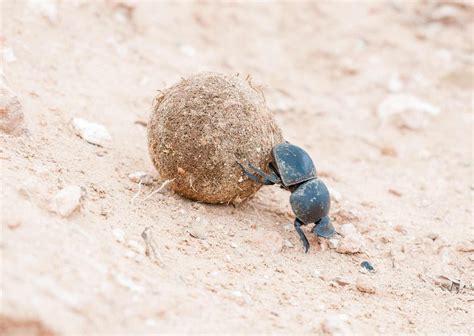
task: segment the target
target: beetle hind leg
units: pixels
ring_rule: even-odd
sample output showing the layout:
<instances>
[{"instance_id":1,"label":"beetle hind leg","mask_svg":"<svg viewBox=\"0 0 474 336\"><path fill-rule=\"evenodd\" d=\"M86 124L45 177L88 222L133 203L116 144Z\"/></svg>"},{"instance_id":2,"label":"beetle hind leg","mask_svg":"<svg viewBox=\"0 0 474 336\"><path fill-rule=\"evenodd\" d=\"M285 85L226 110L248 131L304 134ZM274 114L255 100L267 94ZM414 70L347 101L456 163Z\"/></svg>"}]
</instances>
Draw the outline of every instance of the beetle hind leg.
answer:
<instances>
[{"instance_id":1,"label":"beetle hind leg","mask_svg":"<svg viewBox=\"0 0 474 336\"><path fill-rule=\"evenodd\" d=\"M305 252L306 254L308 251L310 246L308 240L305 235L302 229L301 228L302 225L305 225L302 221L297 218L296 217L294 224L296 232L298 233L299 237L303 244Z\"/></svg>"},{"instance_id":2,"label":"beetle hind leg","mask_svg":"<svg viewBox=\"0 0 474 336\"><path fill-rule=\"evenodd\" d=\"M315 225L312 230L313 233L317 236L319 236L325 238L330 238L336 233L335 229L330 220L329 216L325 216L315 223Z\"/></svg>"}]
</instances>

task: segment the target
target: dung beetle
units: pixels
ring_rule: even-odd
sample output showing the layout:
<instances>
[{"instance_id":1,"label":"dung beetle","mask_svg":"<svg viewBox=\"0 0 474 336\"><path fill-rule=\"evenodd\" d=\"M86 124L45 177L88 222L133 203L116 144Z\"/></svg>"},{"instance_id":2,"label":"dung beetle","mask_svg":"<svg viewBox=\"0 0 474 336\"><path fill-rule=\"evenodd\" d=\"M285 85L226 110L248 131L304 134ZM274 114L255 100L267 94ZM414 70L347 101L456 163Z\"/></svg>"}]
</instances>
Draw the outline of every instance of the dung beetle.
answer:
<instances>
[{"instance_id":1,"label":"dung beetle","mask_svg":"<svg viewBox=\"0 0 474 336\"><path fill-rule=\"evenodd\" d=\"M328 215L330 208L330 197L328 189L322 181L317 178L316 169L311 158L308 153L298 146L286 142L276 145L272 150L272 160L267 168L270 173L267 173L261 169L249 163L249 167L245 168L241 163L237 162L244 172L252 181L266 185L272 185L277 184L282 188L291 192L290 201L291 207L296 217L294 223L295 229L304 246L305 252L309 250L309 243L301 227L303 225L315 223L312 232L317 236L328 238L332 237L336 231L331 223Z\"/></svg>"}]
</instances>

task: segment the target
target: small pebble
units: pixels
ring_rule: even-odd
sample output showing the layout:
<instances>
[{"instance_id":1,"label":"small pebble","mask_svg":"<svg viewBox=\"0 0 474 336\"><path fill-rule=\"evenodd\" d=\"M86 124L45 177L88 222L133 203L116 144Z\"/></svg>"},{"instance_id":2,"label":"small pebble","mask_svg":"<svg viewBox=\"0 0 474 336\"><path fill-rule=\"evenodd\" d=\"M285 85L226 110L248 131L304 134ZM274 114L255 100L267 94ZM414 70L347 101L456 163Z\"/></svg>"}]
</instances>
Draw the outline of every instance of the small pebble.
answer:
<instances>
[{"instance_id":1,"label":"small pebble","mask_svg":"<svg viewBox=\"0 0 474 336\"><path fill-rule=\"evenodd\" d=\"M149 185L153 184L154 180L153 176L150 174L146 172L141 171L137 171L128 175L128 177L131 181L135 183L140 183L140 181L142 185Z\"/></svg>"},{"instance_id":2,"label":"small pebble","mask_svg":"<svg viewBox=\"0 0 474 336\"><path fill-rule=\"evenodd\" d=\"M334 336L345 336L354 335L354 333L350 326L347 315L342 314L337 315L332 315L327 317L321 321L320 326L322 332L327 335Z\"/></svg>"},{"instance_id":3,"label":"small pebble","mask_svg":"<svg viewBox=\"0 0 474 336\"><path fill-rule=\"evenodd\" d=\"M341 226L340 230L340 234L343 236L346 236L351 235L357 233L357 230L354 225L349 223L350 224L345 224Z\"/></svg>"},{"instance_id":4,"label":"small pebble","mask_svg":"<svg viewBox=\"0 0 474 336\"><path fill-rule=\"evenodd\" d=\"M53 0L28 0L27 4L28 9L37 14L41 15L47 19L51 24L56 24L58 20L58 15L57 2Z\"/></svg>"},{"instance_id":5,"label":"small pebble","mask_svg":"<svg viewBox=\"0 0 474 336\"><path fill-rule=\"evenodd\" d=\"M187 230L191 237L198 239L204 240L207 238L206 231L206 230L197 223Z\"/></svg>"},{"instance_id":6,"label":"small pebble","mask_svg":"<svg viewBox=\"0 0 474 336\"><path fill-rule=\"evenodd\" d=\"M337 249L338 245L339 247L340 240L336 238L331 238L329 239L328 240L328 245L330 249Z\"/></svg>"},{"instance_id":7,"label":"small pebble","mask_svg":"<svg viewBox=\"0 0 474 336\"><path fill-rule=\"evenodd\" d=\"M364 293L373 294L376 292L376 288L366 280L365 279L359 278L356 283L356 287L359 291Z\"/></svg>"},{"instance_id":8,"label":"small pebble","mask_svg":"<svg viewBox=\"0 0 474 336\"><path fill-rule=\"evenodd\" d=\"M80 207L83 196L83 192L80 186L71 185L65 187L56 194L51 201L50 206L50 210L60 215L65 218L70 216L74 211Z\"/></svg>"},{"instance_id":9,"label":"small pebble","mask_svg":"<svg viewBox=\"0 0 474 336\"><path fill-rule=\"evenodd\" d=\"M334 201L339 202L342 200L342 196L341 193L336 190L329 187L328 186L328 190L330 194L330 196Z\"/></svg>"},{"instance_id":10,"label":"small pebble","mask_svg":"<svg viewBox=\"0 0 474 336\"><path fill-rule=\"evenodd\" d=\"M352 282L352 280L348 278L342 277L337 277L333 280L339 285L342 286L346 286L351 284Z\"/></svg>"},{"instance_id":11,"label":"small pebble","mask_svg":"<svg viewBox=\"0 0 474 336\"><path fill-rule=\"evenodd\" d=\"M125 233L122 229L118 228L116 228L112 231L114 236L116 240L116 241L121 243L124 242L125 237Z\"/></svg>"},{"instance_id":12,"label":"small pebble","mask_svg":"<svg viewBox=\"0 0 474 336\"><path fill-rule=\"evenodd\" d=\"M392 75L388 82L387 86L388 90L392 93L397 93L403 90L404 85L399 75L400 74L395 74L393 75Z\"/></svg>"},{"instance_id":13,"label":"small pebble","mask_svg":"<svg viewBox=\"0 0 474 336\"><path fill-rule=\"evenodd\" d=\"M6 63L10 63L16 61L16 59L17 59L13 50L11 47L8 47L3 49L3 59Z\"/></svg>"},{"instance_id":14,"label":"small pebble","mask_svg":"<svg viewBox=\"0 0 474 336\"><path fill-rule=\"evenodd\" d=\"M353 224L346 224L341 226L340 232L343 236L338 245L336 249L336 252L344 254L352 254L361 252L365 244L364 238L362 236L356 229Z\"/></svg>"},{"instance_id":15,"label":"small pebble","mask_svg":"<svg viewBox=\"0 0 474 336\"><path fill-rule=\"evenodd\" d=\"M395 126L401 128L405 128L413 130L420 130L426 128L431 120L431 118L441 113L439 108L417 97L405 94L390 94L382 101L378 107L377 114L382 121L388 121Z\"/></svg>"},{"instance_id":16,"label":"small pebble","mask_svg":"<svg viewBox=\"0 0 474 336\"><path fill-rule=\"evenodd\" d=\"M107 129L102 125L96 123L90 122L84 119L80 118L74 118L72 124L73 122L73 127L77 135L84 139L86 141L92 144L99 146L104 146L107 142L111 140L111 137Z\"/></svg>"},{"instance_id":17,"label":"small pebble","mask_svg":"<svg viewBox=\"0 0 474 336\"><path fill-rule=\"evenodd\" d=\"M395 226L394 229L396 231L403 234L404 235L408 234L407 233L407 232L406 228L402 225L399 224Z\"/></svg>"},{"instance_id":18,"label":"small pebble","mask_svg":"<svg viewBox=\"0 0 474 336\"><path fill-rule=\"evenodd\" d=\"M12 93L11 91L4 88L0 88L0 132L6 134L16 136L23 134L27 132L27 128L25 122L23 109L21 104L17 96Z\"/></svg>"},{"instance_id":19,"label":"small pebble","mask_svg":"<svg viewBox=\"0 0 474 336\"><path fill-rule=\"evenodd\" d=\"M469 253L470 252L474 252L474 241L465 241L460 243L459 243L456 248L458 252L465 252Z\"/></svg>"},{"instance_id":20,"label":"small pebble","mask_svg":"<svg viewBox=\"0 0 474 336\"><path fill-rule=\"evenodd\" d=\"M127 243L128 247L132 249L134 251L140 254L144 254L145 252L145 247L141 244L134 240L129 240Z\"/></svg>"},{"instance_id":21,"label":"small pebble","mask_svg":"<svg viewBox=\"0 0 474 336\"><path fill-rule=\"evenodd\" d=\"M437 240L439 238L439 234L433 233L429 233L426 237L432 240L433 241Z\"/></svg>"},{"instance_id":22,"label":"small pebble","mask_svg":"<svg viewBox=\"0 0 474 336\"><path fill-rule=\"evenodd\" d=\"M288 225L287 223L284 227L285 230L290 232L293 231L294 231L294 225L290 223Z\"/></svg>"},{"instance_id":23,"label":"small pebble","mask_svg":"<svg viewBox=\"0 0 474 336\"><path fill-rule=\"evenodd\" d=\"M288 248L292 248L295 246L288 240L284 240L283 245Z\"/></svg>"}]
</instances>

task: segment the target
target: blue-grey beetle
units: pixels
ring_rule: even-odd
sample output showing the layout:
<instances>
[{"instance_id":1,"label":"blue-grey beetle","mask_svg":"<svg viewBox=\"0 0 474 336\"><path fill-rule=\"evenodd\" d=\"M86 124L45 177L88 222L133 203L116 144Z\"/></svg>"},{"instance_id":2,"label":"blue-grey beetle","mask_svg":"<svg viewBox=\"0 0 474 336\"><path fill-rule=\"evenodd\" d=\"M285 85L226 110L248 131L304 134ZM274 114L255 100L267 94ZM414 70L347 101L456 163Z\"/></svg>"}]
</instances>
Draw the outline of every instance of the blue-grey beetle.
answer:
<instances>
[{"instance_id":1,"label":"blue-grey beetle","mask_svg":"<svg viewBox=\"0 0 474 336\"><path fill-rule=\"evenodd\" d=\"M317 178L316 169L311 158L306 151L295 145L288 143L283 143L275 146L272 150L272 162L269 163L269 174L249 163L249 167L245 168L241 163L237 162L248 177L255 182L270 185L278 184L283 188L291 192L290 201L291 207L296 217L294 223L295 229L299 236L304 247L306 253L309 248L309 243L301 227L303 225L315 223L312 231L315 235L327 238L333 237L335 230L328 215L330 207L330 197L328 189L322 181Z\"/></svg>"}]
</instances>

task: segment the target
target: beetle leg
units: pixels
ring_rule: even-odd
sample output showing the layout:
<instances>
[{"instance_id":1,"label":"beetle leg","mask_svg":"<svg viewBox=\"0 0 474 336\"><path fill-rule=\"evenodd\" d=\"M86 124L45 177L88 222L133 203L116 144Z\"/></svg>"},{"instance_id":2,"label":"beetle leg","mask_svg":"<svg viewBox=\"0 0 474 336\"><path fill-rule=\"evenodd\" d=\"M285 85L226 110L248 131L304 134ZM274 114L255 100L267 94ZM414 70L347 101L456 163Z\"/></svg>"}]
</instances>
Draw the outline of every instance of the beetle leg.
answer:
<instances>
[{"instance_id":1,"label":"beetle leg","mask_svg":"<svg viewBox=\"0 0 474 336\"><path fill-rule=\"evenodd\" d=\"M312 230L312 231L315 235L320 236L326 238L330 238L336 233L335 229L330 220L329 216L325 216L315 223L315 225Z\"/></svg>"},{"instance_id":2,"label":"beetle leg","mask_svg":"<svg viewBox=\"0 0 474 336\"><path fill-rule=\"evenodd\" d=\"M249 166L261 176L265 179L265 180L270 181L274 184L280 184L282 183L280 178L273 173L269 174L266 173L260 169L249 163Z\"/></svg>"},{"instance_id":3,"label":"beetle leg","mask_svg":"<svg viewBox=\"0 0 474 336\"><path fill-rule=\"evenodd\" d=\"M240 163L236 161L239 165L247 177L248 176L252 181L266 185L271 185L276 184L271 180L266 177L268 176L261 176L260 174L256 176L252 173L245 169L245 167ZM255 167L252 165L250 165L251 168L255 170Z\"/></svg>"},{"instance_id":4,"label":"beetle leg","mask_svg":"<svg viewBox=\"0 0 474 336\"><path fill-rule=\"evenodd\" d=\"M241 163L237 162L237 163L241 168L245 175L251 179L253 181L258 183L262 183L261 182L258 178L258 177L254 175L250 172L245 169L245 168Z\"/></svg>"},{"instance_id":5,"label":"beetle leg","mask_svg":"<svg viewBox=\"0 0 474 336\"><path fill-rule=\"evenodd\" d=\"M305 253L307 253L309 249L309 243L302 229L301 228L302 225L306 225L304 223L297 218L296 218L294 223L295 229L299 236L299 237L303 244L305 251Z\"/></svg>"}]
</instances>

